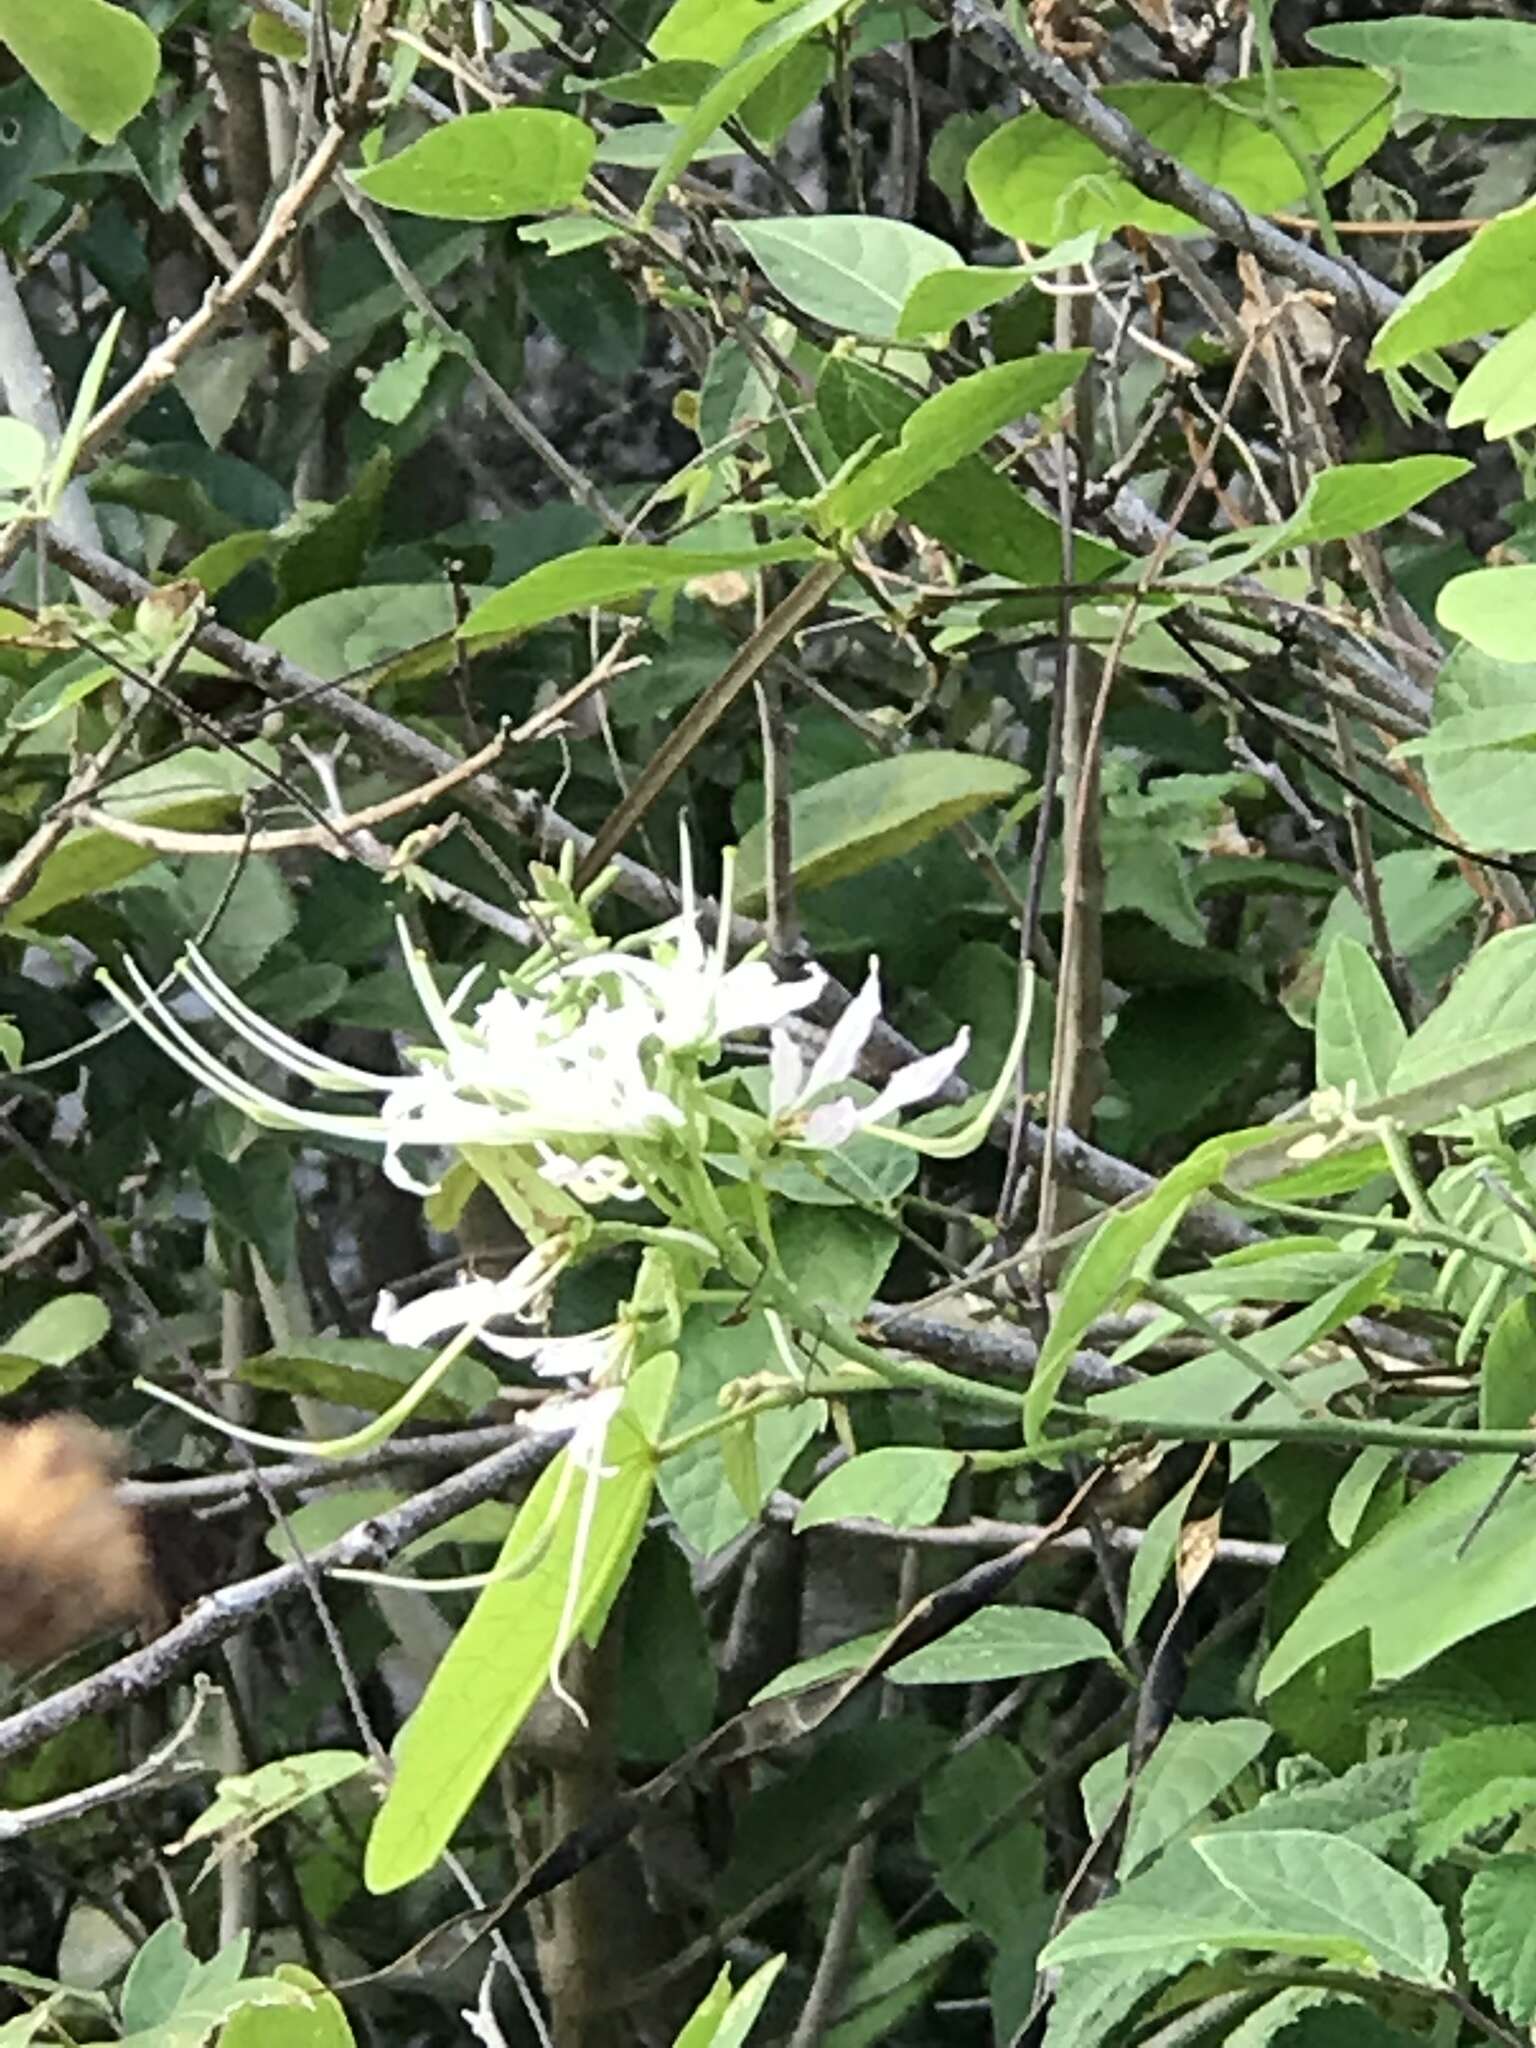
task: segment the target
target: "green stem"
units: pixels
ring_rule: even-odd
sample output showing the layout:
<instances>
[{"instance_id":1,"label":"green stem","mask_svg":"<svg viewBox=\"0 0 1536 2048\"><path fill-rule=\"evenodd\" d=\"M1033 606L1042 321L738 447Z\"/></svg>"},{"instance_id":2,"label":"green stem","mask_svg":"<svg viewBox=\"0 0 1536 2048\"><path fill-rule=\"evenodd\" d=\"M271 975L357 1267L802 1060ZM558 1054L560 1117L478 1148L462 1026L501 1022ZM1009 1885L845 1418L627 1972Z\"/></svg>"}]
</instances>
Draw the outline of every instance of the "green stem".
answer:
<instances>
[{"instance_id":1,"label":"green stem","mask_svg":"<svg viewBox=\"0 0 1536 2048\"><path fill-rule=\"evenodd\" d=\"M1147 1279L1142 1286L1142 1293L1159 1306L1173 1314L1260 1380L1301 1414L1320 1414L1318 1410L1304 1398L1280 1370L1250 1350L1237 1338L1180 1296L1173 1288L1154 1279Z\"/></svg>"}]
</instances>

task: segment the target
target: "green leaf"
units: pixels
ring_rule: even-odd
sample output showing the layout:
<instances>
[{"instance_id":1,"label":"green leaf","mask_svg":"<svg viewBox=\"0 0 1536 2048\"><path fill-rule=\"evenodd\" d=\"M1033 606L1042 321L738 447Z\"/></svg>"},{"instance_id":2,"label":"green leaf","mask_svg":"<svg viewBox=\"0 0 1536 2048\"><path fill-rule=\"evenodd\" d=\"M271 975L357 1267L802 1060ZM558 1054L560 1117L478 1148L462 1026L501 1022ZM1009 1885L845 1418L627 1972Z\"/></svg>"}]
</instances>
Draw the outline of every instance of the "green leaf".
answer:
<instances>
[{"instance_id":1,"label":"green leaf","mask_svg":"<svg viewBox=\"0 0 1536 2048\"><path fill-rule=\"evenodd\" d=\"M1111 1645L1098 1628L1079 1615L1044 1608L993 1606L978 1611L936 1642L899 1660L890 1670L891 1681L902 1684L984 1683L1060 1669L1080 1662L1101 1659L1116 1662Z\"/></svg>"},{"instance_id":2,"label":"green leaf","mask_svg":"<svg viewBox=\"0 0 1536 2048\"><path fill-rule=\"evenodd\" d=\"M48 444L41 432L29 423L14 417L0 418L0 492L23 494L34 489L41 479L48 461Z\"/></svg>"},{"instance_id":3,"label":"green leaf","mask_svg":"<svg viewBox=\"0 0 1536 2048\"><path fill-rule=\"evenodd\" d=\"M613 1418L603 1447L594 1501L587 1503L588 1479L563 1450L541 1476L520 1511L495 1568L501 1575L481 1592L395 1745L396 1774L370 1834L364 1861L364 1883L376 1895L397 1889L434 1866L500 1756L547 1683L556 1650L608 1609L638 1545L653 1487L653 1454L628 1405Z\"/></svg>"},{"instance_id":4,"label":"green leaf","mask_svg":"<svg viewBox=\"0 0 1536 2048\"><path fill-rule=\"evenodd\" d=\"M125 775L102 795L101 807L139 822L190 830L206 829L229 820L256 773L248 747L245 759L200 748L186 748L173 758ZM6 928L30 925L69 902L110 889L158 858L153 850L130 844L105 829L77 826L43 864L30 890L4 920Z\"/></svg>"},{"instance_id":5,"label":"green leaf","mask_svg":"<svg viewBox=\"0 0 1536 2048\"><path fill-rule=\"evenodd\" d=\"M445 220L487 222L566 207L579 197L596 153L597 136L573 114L542 108L512 108L465 115L433 128L398 153L352 176L359 189L378 204L398 211Z\"/></svg>"},{"instance_id":6,"label":"green leaf","mask_svg":"<svg viewBox=\"0 0 1536 2048\"><path fill-rule=\"evenodd\" d=\"M272 2007L245 2005L232 2014L220 2036L219 2048L355 2048L355 2039L340 2001L312 1973L296 1963L278 1963L274 1975L279 1982L294 1987L308 1999L308 2005Z\"/></svg>"},{"instance_id":7,"label":"green leaf","mask_svg":"<svg viewBox=\"0 0 1536 2048\"><path fill-rule=\"evenodd\" d=\"M649 35L650 47L658 59L697 61L716 69L733 59L752 35L797 7L801 0L675 0Z\"/></svg>"},{"instance_id":8,"label":"green leaf","mask_svg":"<svg viewBox=\"0 0 1536 2048\"><path fill-rule=\"evenodd\" d=\"M1463 1555L1456 1554L1506 1474L1504 1460L1476 1456L1432 1482L1329 1578L1284 1631L1259 1674L1258 1697L1267 1697L1319 1655L1363 1631L1368 1635L1371 1672L1378 1685L1407 1675L1458 1642L1536 1605L1536 1583L1528 1565L1536 1537L1536 1487L1510 1487Z\"/></svg>"},{"instance_id":9,"label":"green leaf","mask_svg":"<svg viewBox=\"0 0 1536 2048\"><path fill-rule=\"evenodd\" d=\"M678 2035L673 2048L741 2048L749 2035L786 1960L782 1954L768 1959L731 1997L729 1966L724 1969L711 1996ZM717 1998L722 1989L726 1995L723 2003Z\"/></svg>"},{"instance_id":10,"label":"green leaf","mask_svg":"<svg viewBox=\"0 0 1536 2048\"><path fill-rule=\"evenodd\" d=\"M97 0L0 0L0 38L64 115L98 142L110 142L146 105L154 89L160 66L160 49L154 34L126 8Z\"/></svg>"},{"instance_id":11,"label":"green leaf","mask_svg":"<svg viewBox=\"0 0 1536 2048\"><path fill-rule=\"evenodd\" d=\"M1392 1072L1389 1096L1432 1083L1447 1082L1448 1107L1454 1097L1454 1078L1465 1070L1501 1055L1536 1052L1536 1031L1532 1024L1529 999L1532 973L1536 973L1536 927L1520 927L1496 935L1473 955L1442 1003L1409 1038ZM1530 1085L1536 1085L1536 1059L1533 1055Z\"/></svg>"},{"instance_id":12,"label":"green leaf","mask_svg":"<svg viewBox=\"0 0 1536 2048\"><path fill-rule=\"evenodd\" d=\"M1059 517L1038 507L979 453L959 463L904 501L903 516L963 559L1028 585L1059 581L1063 562ZM855 359L834 355L825 364L817 386L817 414L840 459L857 455L875 435L894 440L921 402L905 385ZM1086 534L1074 535L1074 570L1079 578L1088 582L1116 568L1125 558Z\"/></svg>"},{"instance_id":13,"label":"green leaf","mask_svg":"<svg viewBox=\"0 0 1536 2048\"><path fill-rule=\"evenodd\" d=\"M1212 1723L1176 1722L1170 1726L1137 1777L1118 1874L1128 1878L1214 1806L1235 1781L1262 1754L1273 1732L1264 1721L1235 1718ZM1082 1795L1090 1832L1097 1836L1107 1824L1125 1785L1128 1750L1123 1744L1090 1766L1082 1778Z\"/></svg>"},{"instance_id":14,"label":"green leaf","mask_svg":"<svg viewBox=\"0 0 1536 2048\"><path fill-rule=\"evenodd\" d=\"M1027 1441L1039 1442L1069 1364L1092 1321L1143 1273L1150 1272L1190 1203L1221 1180L1231 1160L1244 1150L1267 1141L1269 1126L1206 1141L1133 1206L1107 1218L1085 1244L1069 1270L1025 1398L1024 1415Z\"/></svg>"},{"instance_id":15,"label":"green leaf","mask_svg":"<svg viewBox=\"0 0 1536 2048\"><path fill-rule=\"evenodd\" d=\"M1447 416L1448 426L1456 428L1483 421L1485 440L1504 439L1536 424L1536 313L1514 328L1475 365L1452 400ZM1536 25L1530 25L1529 33L1536 42Z\"/></svg>"},{"instance_id":16,"label":"green leaf","mask_svg":"<svg viewBox=\"0 0 1536 2048\"><path fill-rule=\"evenodd\" d=\"M970 1938L970 1930L962 1922L925 1928L901 1941L856 1975L844 1994L843 2007L846 2016L825 2035L826 2048L871 2048L890 2041L899 2030L902 2020L935 1992L952 1954Z\"/></svg>"},{"instance_id":17,"label":"green leaf","mask_svg":"<svg viewBox=\"0 0 1536 2048\"><path fill-rule=\"evenodd\" d=\"M1353 1545L1361 1523L1383 1477L1395 1464L1396 1454L1387 1446L1371 1446L1360 1452L1352 1461L1330 1496L1328 1512L1329 1534L1342 1550Z\"/></svg>"},{"instance_id":18,"label":"green leaf","mask_svg":"<svg viewBox=\"0 0 1536 2048\"><path fill-rule=\"evenodd\" d=\"M1127 1644L1135 1641L1157 1595L1174 1564L1184 1519L1198 1481L1193 1477L1162 1504L1147 1525L1142 1540L1132 1559L1126 1590L1124 1637Z\"/></svg>"},{"instance_id":19,"label":"green leaf","mask_svg":"<svg viewBox=\"0 0 1536 2048\"><path fill-rule=\"evenodd\" d=\"M902 426L899 446L870 460L852 476L831 486L816 502L815 515L826 530L853 534L881 511L898 505L985 445L995 432L1050 404L1068 389L1092 358L1090 352L1082 350L1024 358L971 374L919 404Z\"/></svg>"},{"instance_id":20,"label":"green leaf","mask_svg":"<svg viewBox=\"0 0 1536 2048\"><path fill-rule=\"evenodd\" d=\"M923 749L854 768L797 790L790 800L793 876L800 891L814 890L863 871L925 843L978 810L1014 798L1028 780L1024 770L1006 762L938 749ZM766 887L766 832L761 822L742 835L737 868L738 901L748 910L762 901Z\"/></svg>"},{"instance_id":21,"label":"green leaf","mask_svg":"<svg viewBox=\"0 0 1536 2048\"><path fill-rule=\"evenodd\" d=\"M96 1296L85 1293L69 1293L54 1297L28 1317L4 1344L4 1353L50 1367L65 1366L103 1339L112 1322L108 1308Z\"/></svg>"},{"instance_id":22,"label":"green leaf","mask_svg":"<svg viewBox=\"0 0 1536 2048\"><path fill-rule=\"evenodd\" d=\"M1033 278L1088 262L1102 239L1098 231L1093 230L1068 240L1021 265L938 267L915 281L902 305L894 334L897 340L916 340L936 334L946 334L961 321L1012 296Z\"/></svg>"},{"instance_id":23,"label":"green leaf","mask_svg":"<svg viewBox=\"0 0 1536 2048\"><path fill-rule=\"evenodd\" d=\"M700 148L807 38L845 11L852 16L862 0L801 0L799 4L757 29L742 45L708 91L704 92L682 121L645 194L640 213L641 225L649 224L659 200ZM670 47L657 55L680 55L681 51Z\"/></svg>"},{"instance_id":24,"label":"green leaf","mask_svg":"<svg viewBox=\"0 0 1536 2048\"><path fill-rule=\"evenodd\" d=\"M1414 1788L1416 1859L1420 1865L1437 1862L1489 1827L1536 1808L1536 1723L1484 1727L1437 1744L1424 1758Z\"/></svg>"},{"instance_id":25,"label":"green leaf","mask_svg":"<svg viewBox=\"0 0 1536 2048\"><path fill-rule=\"evenodd\" d=\"M1378 463L1348 463L1325 469L1312 477L1300 507L1281 529L1286 547L1322 544L1373 530L1393 522L1437 490L1471 471L1472 464L1461 458L1421 454Z\"/></svg>"},{"instance_id":26,"label":"green leaf","mask_svg":"<svg viewBox=\"0 0 1536 2048\"><path fill-rule=\"evenodd\" d=\"M1189 234L1206 232L1181 210L1145 197L1089 139L1037 109L1003 125L970 159L966 179L982 213L1000 232L1042 246L1093 227L1110 233L1129 225L1150 233ZM1256 76L1217 87L1169 82L1110 87L1097 96L1128 119L1153 146L1257 213L1291 208L1305 196L1305 177L1288 148L1258 124L1265 102L1265 81ZM1377 79L1359 72L1319 68L1277 71L1274 78L1299 146L1323 162L1328 183L1346 177L1368 160L1388 132L1391 114Z\"/></svg>"},{"instance_id":27,"label":"green leaf","mask_svg":"<svg viewBox=\"0 0 1536 2048\"><path fill-rule=\"evenodd\" d=\"M361 1753L345 1750L320 1750L274 1760L251 1772L218 1780L214 1798L172 1848L172 1854L215 1836L226 1835L226 1849L251 1840L263 1828L309 1800L370 1770L369 1762Z\"/></svg>"},{"instance_id":28,"label":"green leaf","mask_svg":"<svg viewBox=\"0 0 1536 2048\"><path fill-rule=\"evenodd\" d=\"M1499 661L1463 641L1452 651L1436 682L1434 724L1424 737L1399 744L1398 754L1423 761L1434 803L1453 830L1476 850L1536 851L1536 815L1529 800L1532 750L1536 750L1536 664L1528 660Z\"/></svg>"},{"instance_id":29,"label":"green leaf","mask_svg":"<svg viewBox=\"0 0 1536 2048\"><path fill-rule=\"evenodd\" d=\"M756 1704L806 1689L859 1670L865 1665L885 1641L888 1631L877 1630L849 1640L788 1666L754 1695L751 1704Z\"/></svg>"},{"instance_id":30,"label":"green leaf","mask_svg":"<svg viewBox=\"0 0 1536 2048\"><path fill-rule=\"evenodd\" d=\"M919 1846L935 1867L935 1882L952 1904L1001 1948L1015 1937L1022 1903L1043 1894L1046 1849L1040 1826L1022 1818L1020 1808L1037 1780L1012 1743L992 1735L956 1753L925 1787L917 1835Z\"/></svg>"},{"instance_id":31,"label":"green leaf","mask_svg":"<svg viewBox=\"0 0 1536 2048\"><path fill-rule=\"evenodd\" d=\"M896 1238L887 1224L851 1210L812 1209L798 1204L784 1214L778 1226L778 1252L793 1287L827 1314L855 1319L865 1314L893 1253ZM721 1415L721 1391L732 1382L765 1371L782 1372L783 1364L766 1317L758 1310L722 1322L718 1309L699 1303L685 1314L678 1344L680 1363L676 1400L670 1426L676 1433ZM658 1480L660 1492L685 1541L707 1557L738 1535L752 1520L729 1484L723 1443L713 1436L662 1462ZM753 1496L778 1484L794 1460L825 1423L825 1403L811 1400L756 1417L753 1439Z\"/></svg>"},{"instance_id":32,"label":"green leaf","mask_svg":"<svg viewBox=\"0 0 1536 2048\"><path fill-rule=\"evenodd\" d=\"M836 330L885 341L896 335L906 300L916 284L934 274L962 267L958 253L938 238L905 222L858 214L826 214L731 223L731 232L741 241L777 290L798 310Z\"/></svg>"},{"instance_id":33,"label":"green leaf","mask_svg":"<svg viewBox=\"0 0 1536 2048\"><path fill-rule=\"evenodd\" d=\"M1390 72L1400 82L1403 110L1480 120L1536 120L1536 24L1496 18L1449 20L1414 13L1399 19L1331 25L1309 31L1308 40L1324 54Z\"/></svg>"},{"instance_id":34,"label":"green leaf","mask_svg":"<svg viewBox=\"0 0 1536 2048\"><path fill-rule=\"evenodd\" d=\"M1374 1967L1416 1983L1434 1983L1447 1964L1448 1938L1440 1914L1429 1898L1408 1879L1354 1843L1303 1829L1207 1835L1171 1847L1149 1871L1130 1880L1117 1896L1070 1921L1042 1952L1042 1966L1057 1967L1096 1958L1157 1959L1169 1973L1200 1950L1248 1950L1315 1957L1348 1968Z\"/></svg>"},{"instance_id":35,"label":"green leaf","mask_svg":"<svg viewBox=\"0 0 1536 2048\"><path fill-rule=\"evenodd\" d=\"M1317 1044L1317 1078L1320 1087L1343 1089L1353 1084L1362 1103L1386 1094L1394 1067L1407 1040L1407 1032L1386 985L1369 952L1354 939L1341 937L1328 954L1315 1020Z\"/></svg>"},{"instance_id":36,"label":"green leaf","mask_svg":"<svg viewBox=\"0 0 1536 2048\"><path fill-rule=\"evenodd\" d=\"M644 544L622 544L579 549L539 565L480 603L459 628L459 638L472 640L491 635L522 631L572 612L595 606L618 606L639 597L729 570L754 571L781 563L811 559L818 551L806 540L787 540L757 547L707 551L678 549Z\"/></svg>"},{"instance_id":37,"label":"green leaf","mask_svg":"<svg viewBox=\"0 0 1536 2048\"><path fill-rule=\"evenodd\" d=\"M1536 2019L1536 1854L1505 1854L1474 1875L1463 1898L1462 1925L1466 1964L1473 1980L1498 2009L1523 2028Z\"/></svg>"},{"instance_id":38,"label":"green leaf","mask_svg":"<svg viewBox=\"0 0 1536 2048\"><path fill-rule=\"evenodd\" d=\"M1511 663L1522 663L1536 643L1536 564L1477 569L1454 577L1441 588L1435 611L1440 624L1494 659ZM1533 247L1532 268L1536 272L1536 247Z\"/></svg>"},{"instance_id":39,"label":"green leaf","mask_svg":"<svg viewBox=\"0 0 1536 2048\"><path fill-rule=\"evenodd\" d=\"M1373 369L1399 367L1424 354L1484 333L1514 327L1536 312L1536 199L1532 199L1486 223L1468 242L1425 272L1378 332L1367 365Z\"/></svg>"},{"instance_id":40,"label":"green leaf","mask_svg":"<svg viewBox=\"0 0 1536 2048\"><path fill-rule=\"evenodd\" d=\"M896 1528L926 1527L940 1519L953 1479L966 1461L960 1453L922 1446L884 1446L856 1456L821 1480L801 1506L794 1523L796 1533L844 1518L865 1518Z\"/></svg>"},{"instance_id":41,"label":"green leaf","mask_svg":"<svg viewBox=\"0 0 1536 2048\"><path fill-rule=\"evenodd\" d=\"M1490 1331L1485 1344L1479 1380L1479 1427L1486 1429L1536 1429L1536 1295L1526 1294L1508 1303Z\"/></svg>"},{"instance_id":42,"label":"green leaf","mask_svg":"<svg viewBox=\"0 0 1536 2048\"><path fill-rule=\"evenodd\" d=\"M391 1345L379 1339L306 1339L302 1350L265 1352L242 1362L235 1376L244 1384L382 1413L426 1369L435 1353ZM456 1360L416 1413L421 1420L456 1421L483 1411L499 1392L501 1382L491 1369L468 1357Z\"/></svg>"}]
</instances>

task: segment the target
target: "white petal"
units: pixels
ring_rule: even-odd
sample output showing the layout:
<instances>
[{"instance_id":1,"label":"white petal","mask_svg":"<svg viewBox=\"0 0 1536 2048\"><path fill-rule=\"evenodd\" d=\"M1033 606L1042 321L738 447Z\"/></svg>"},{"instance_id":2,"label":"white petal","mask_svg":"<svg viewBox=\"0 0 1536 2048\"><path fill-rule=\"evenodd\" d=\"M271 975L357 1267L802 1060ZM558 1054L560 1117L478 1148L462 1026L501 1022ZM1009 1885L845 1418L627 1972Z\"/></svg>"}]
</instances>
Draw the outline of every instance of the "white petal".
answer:
<instances>
[{"instance_id":1,"label":"white petal","mask_svg":"<svg viewBox=\"0 0 1536 2048\"><path fill-rule=\"evenodd\" d=\"M744 1030L776 1027L817 999L827 978L820 969L812 969L799 981L782 981L767 961L744 962L724 975L715 1000L715 1035L722 1037Z\"/></svg>"},{"instance_id":2,"label":"white petal","mask_svg":"<svg viewBox=\"0 0 1536 2048\"><path fill-rule=\"evenodd\" d=\"M543 1403L522 1417L525 1427L536 1433L573 1432L567 1449L573 1465L590 1473L598 1470L610 1423L622 1404L624 1395L623 1387L598 1389L572 1398Z\"/></svg>"},{"instance_id":3,"label":"white petal","mask_svg":"<svg viewBox=\"0 0 1536 2048\"><path fill-rule=\"evenodd\" d=\"M539 1377L589 1380L609 1362L616 1326L611 1325L604 1329L571 1337L530 1336L523 1338L504 1337L483 1330L478 1340L502 1356L527 1363Z\"/></svg>"},{"instance_id":4,"label":"white petal","mask_svg":"<svg viewBox=\"0 0 1536 2048\"><path fill-rule=\"evenodd\" d=\"M966 1057L970 1043L970 1028L963 1027L948 1047L907 1063L890 1078L872 1102L860 1112L859 1121L865 1125L878 1123L900 1108L925 1100L942 1088Z\"/></svg>"},{"instance_id":5,"label":"white petal","mask_svg":"<svg viewBox=\"0 0 1536 2048\"><path fill-rule=\"evenodd\" d=\"M858 1130L861 1119L859 1111L851 1098L845 1096L836 1098L813 1109L805 1120L803 1140L808 1144L825 1149L833 1149L845 1143Z\"/></svg>"},{"instance_id":6,"label":"white petal","mask_svg":"<svg viewBox=\"0 0 1536 2048\"><path fill-rule=\"evenodd\" d=\"M872 958L864 985L835 1024L813 1066L804 1092L805 1098L813 1097L822 1087L851 1078L861 1051L880 1016L879 960Z\"/></svg>"},{"instance_id":7,"label":"white petal","mask_svg":"<svg viewBox=\"0 0 1536 2048\"><path fill-rule=\"evenodd\" d=\"M416 1349L430 1346L436 1338L502 1315L515 1315L528 1304L529 1292L525 1278L513 1289L509 1283L517 1277L515 1272L501 1280L480 1277L426 1293L401 1306L390 1293L380 1294L372 1327L390 1343Z\"/></svg>"},{"instance_id":8,"label":"white petal","mask_svg":"<svg viewBox=\"0 0 1536 2048\"><path fill-rule=\"evenodd\" d=\"M786 1030L778 1029L771 1033L769 1053L770 1079L770 1112L775 1118L784 1115L800 1100L804 1081L804 1064L799 1050Z\"/></svg>"}]
</instances>

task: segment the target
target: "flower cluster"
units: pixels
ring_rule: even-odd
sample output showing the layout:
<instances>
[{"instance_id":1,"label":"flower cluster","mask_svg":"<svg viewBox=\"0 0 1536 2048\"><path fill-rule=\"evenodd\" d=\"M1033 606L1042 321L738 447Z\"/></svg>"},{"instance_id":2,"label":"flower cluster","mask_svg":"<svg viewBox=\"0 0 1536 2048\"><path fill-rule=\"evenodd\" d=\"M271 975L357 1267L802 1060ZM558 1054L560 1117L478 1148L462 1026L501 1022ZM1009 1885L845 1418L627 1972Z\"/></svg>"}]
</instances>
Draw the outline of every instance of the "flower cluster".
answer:
<instances>
[{"instance_id":1,"label":"flower cluster","mask_svg":"<svg viewBox=\"0 0 1536 2048\"><path fill-rule=\"evenodd\" d=\"M414 1168L461 1158L500 1195L531 1239L532 1251L506 1279L453 1285L401 1306L384 1296L374 1325L392 1342L413 1346L448 1341L413 1389L367 1429L319 1449L348 1451L396 1426L469 1343L478 1341L543 1373L596 1390L620 1386L637 1356L634 1323L559 1342L538 1333L558 1277L598 1227L591 1213L616 1200L649 1205L632 1229L639 1242L685 1248L693 1271L718 1263L741 1274L741 1240L714 1188L721 1138L738 1146L735 1179L753 1179L779 1150L833 1151L863 1131L923 1150L957 1150L957 1140L921 1140L901 1132L890 1119L941 1090L967 1053L968 1034L899 1068L873 1096L852 1080L881 1017L877 962L808 1065L795 1036L828 984L818 966L784 977L759 955L730 964L728 899L712 941L703 934L685 838L679 915L618 946L598 935L590 915L595 895L577 899L563 876L544 876L549 945L476 1003L477 970L446 995L402 928L404 957L433 1040L414 1049L403 1073L374 1074L317 1052L261 1017L224 984L194 947L181 967L186 987L250 1048L322 1097L371 1097L369 1111L291 1104L208 1051L167 999L130 963L136 994L107 985L148 1034L210 1090L263 1125L376 1144L391 1178L422 1195L436 1191ZM724 1112L705 1078L743 1036L767 1034L769 1070L766 1111ZM511 1320L529 1333L511 1336L489 1326Z\"/></svg>"}]
</instances>

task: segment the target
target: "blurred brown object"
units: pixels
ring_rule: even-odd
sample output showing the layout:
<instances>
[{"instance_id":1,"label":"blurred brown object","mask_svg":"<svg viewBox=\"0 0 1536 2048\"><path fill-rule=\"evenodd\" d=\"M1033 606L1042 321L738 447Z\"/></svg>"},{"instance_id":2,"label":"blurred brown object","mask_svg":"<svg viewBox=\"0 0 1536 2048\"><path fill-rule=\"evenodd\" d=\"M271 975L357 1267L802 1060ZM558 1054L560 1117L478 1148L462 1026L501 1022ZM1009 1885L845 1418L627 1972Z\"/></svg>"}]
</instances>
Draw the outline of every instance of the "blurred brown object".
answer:
<instances>
[{"instance_id":1,"label":"blurred brown object","mask_svg":"<svg viewBox=\"0 0 1536 2048\"><path fill-rule=\"evenodd\" d=\"M23 1669L47 1662L101 1631L151 1619L157 1607L148 1551L138 1516L120 1503L114 1491L115 1449L111 1437L77 1416L59 1416L0 1428L0 1660Z\"/></svg>"}]
</instances>

